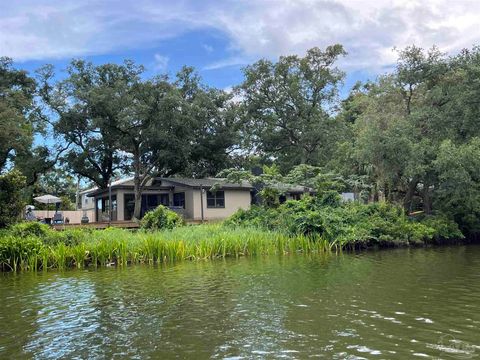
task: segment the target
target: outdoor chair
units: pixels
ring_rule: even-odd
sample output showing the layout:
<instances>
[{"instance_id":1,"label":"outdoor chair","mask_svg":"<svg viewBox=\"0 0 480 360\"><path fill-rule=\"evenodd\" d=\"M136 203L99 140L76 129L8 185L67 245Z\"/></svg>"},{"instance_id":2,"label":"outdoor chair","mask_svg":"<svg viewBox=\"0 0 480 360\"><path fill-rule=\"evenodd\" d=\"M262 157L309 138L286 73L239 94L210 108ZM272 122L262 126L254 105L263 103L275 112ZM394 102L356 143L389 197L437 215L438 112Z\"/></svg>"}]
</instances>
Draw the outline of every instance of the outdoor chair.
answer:
<instances>
[{"instance_id":1,"label":"outdoor chair","mask_svg":"<svg viewBox=\"0 0 480 360\"><path fill-rule=\"evenodd\" d=\"M62 224L64 223L64 219L62 213L58 212L56 213L55 213L52 219L52 224Z\"/></svg>"}]
</instances>

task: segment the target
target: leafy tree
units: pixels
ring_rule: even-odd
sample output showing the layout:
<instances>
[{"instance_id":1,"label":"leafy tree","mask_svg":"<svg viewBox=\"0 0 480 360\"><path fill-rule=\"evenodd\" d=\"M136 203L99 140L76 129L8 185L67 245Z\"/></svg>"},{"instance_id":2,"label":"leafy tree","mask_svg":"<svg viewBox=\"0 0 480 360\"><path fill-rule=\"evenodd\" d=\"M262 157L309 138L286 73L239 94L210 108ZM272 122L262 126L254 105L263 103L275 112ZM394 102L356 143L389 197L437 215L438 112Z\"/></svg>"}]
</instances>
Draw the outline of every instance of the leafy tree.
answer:
<instances>
[{"instance_id":1,"label":"leafy tree","mask_svg":"<svg viewBox=\"0 0 480 360\"><path fill-rule=\"evenodd\" d=\"M65 149L60 146L51 147L43 146L37 146L28 151L20 153L16 156L16 168L26 176L26 183L28 187L35 187L42 176L49 172L54 168Z\"/></svg>"},{"instance_id":2,"label":"leafy tree","mask_svg":"<svg viewBox=\"0 0 480 360\"><path fill-rule=\"evenodd\" d=\"M206 89L200 89L190 101L190 113L193 118L195 123L193 136L195 140L191 149L191 155L188 160L188 165L182 172L183 176L202 177L214 176L222 170L226 168L232 167L234 161L233 156L236 151L240 150L241 146L241 140L240 136L243 125L242 119L239 117L238 106L233 100L233 93L229 94L222 90L208 88Z\"/></svg>"},{"instance_id":3,"label":"leafy tree","mask_svg":"<svg viewBox=\"0 0 480 360\"><path fill-rule=\"evenodd\" d=\"M420 207L426 213L441 212L455 219L465 233L470 235L480 232L477 221L478 215L476 192L478 184L476 159L478 147L480 109L478 100L480 92L478 81L480 64L480 51L478 47L462 51L458 56L448 57L434 48L428 51L412 46L399 52L399 60L395 71L372 82L362 91L354 90L342 112L345 123L352 123L353 135L352 146L354 157L352 173L369 176L375 185L374 193L382 192L389 201L402 203L407 211Z\"/></svg>"},{"instance_id":4,"label":"leafy tree","mask_svg":"<svg viewBox=\"0 0 480 360\"><path fill-rule=\"evenodd\" d=\"M135 204L134 217L139 219L141 211L141 194L144 187L156 176L168 177L179 173L191 176L199 176L212 175L228 163L228 151L235 144L236 122L235 112L229 103L231 96L221 91L205 88L201 85L199 77L192 68L184 67L178 73L172 83L165 75L137 83L132 91L133 102L121 115L119 122L115 125L114 130L118 138L119 149L125 154L125 171L134 174Z\"/></svg>"},{"instance_id":5,"label":"leafy tree","mask_svg":"<svg viewBox=\"0 0 480 360\"><path fill-rule=\"evenodd\" d=\"M0 61L0 168L0 172L5 169L9 161L13 163L19 154L28 153L32 147L34 134L38 127L38 119L36 116L34 98L36 88L36 84L34 79L28 76L26 71L13 69L12 60L1 56Z\"/></svg>"},{"instance_id":6,"label":"leafy tree","mask_svg":"<svg viewBox=\"0 0 480 360\"><path fill-rule=\"evenodd\" d=\"M383 192L389 200L396 200L395 191L402 183L402 175L406 168L413 152L414 138L414 131L407 117L403 103L403 99L392 78L387 76L369 90L370 102L364 111L357 119L355 125L355 142L356 156L361 167L366 170L370 166L374 176L377 189Z\"/></svg>"},{"instance_id":7,"label":"leafy tree","mask_svg":"<svg viewBox=\"0 0 480 360\"><path fill-rule=\"evenodd\" d=\"M411 209L414 196L423 188L421 195L425 211L431 212L429 191L436 180L432 165L435 155L435 150L441 140L433 130L436 126L436 117L432 116L430 96L441 83L445 68L445 57L434 48L428 52L413 46L399 52L399 60L395 72L380 78L377 82L368 84L367 92L350 99L355 103L348 106L362 111L357 112L354 127L354 147L357 164L356 173L372 177L376 199L381 192L388 200L402 203L406 209Z\"/></svg>"},{"instance_id":8,"label":"leafy tree","mask_svg":"<svg viewBox=\"0 0 480 360\"><path fill-rule=\"evenodd\" d=\"M141 192L150 180L156 176L170 176L180 171L186 163L189 153L193 124L184 109L185 103L179 91L164 77L158 77L136 84L132 92L133 100L130 106L123 111L118 122L114 128L115 133L118 140L119 148L125 155L125 171L133 174L135 199L134 218L139 219L141 212Z\"/></svg>"},{"instance_id":9,"label":"leafy tree","mask_svg":"<svg viewBox=\"0 0 480 360\"><path fill-rule=\"evenodd\" d=\"M465 233L470 234L480 233L480 138L476 137L464 144L456 145L450 140L446 140L440 145L438 156L434 163L435 168L438 173L439 183L436 188L433 199L435 208L455 219Z\"/></svg>"},{"instance_id":10,"label":"leafy tree","mask_svg":"<svg viewBox=\"0 0 480 360\"><path fill-rule=\"evenodd\" d=\"M0 58L0 174L11 169L16 169L6 173L2 183L4 187L1 192L11 191L11 193L3 193L4 214L1 221L4 226L9 220L4 219L13 219L19 215L23 201L28 199L30 189L38 180L40 175L50 169L55 164L55 159L50 155L51 150L44 146L34 146L34 136L38 134L44 134L44 124L42 115L39 107L35 100L37 89L36 81L28 75L26 71L13 68L12 60L8 58ZM22 191L18 190L23 187Z\"/></svg>"},{"instance_id":11,"label":"leafy tree","mask_svg":"<svg viewBox=\"0 0 480 360\"><path fill-rule=\"evenodd\" d=\"M0 176L0 228L5 227L15 222L20 218L24 205L22 194L23 189L26 185L26 179L18 170L14 169Z\"/></svg>"},{"instance_id":12,"label":"leafy tree","mask_svg":"<svg viewBox=\"0 0 480 360\"><path fill-rule=\"evenodd\" d=\"M308 50L306 56L302 58L295 55L282 57L275 63L268 60L261 60L245 68L245 81L239 86L240 94L244 99L243 103L244 115L248 120L252 140L257 150L267 157L275 158L283 170L287 171L295 165L301 164L322 165L328 160L336 140L342 135L341 124L332 114L336 105L338 87L345 75L334 66L335 61L346 53L341 45L328 46L324 52L318 48Z\"/></svg>"},{"instance_id":13,"label":"leafy tree","mask_svg":"<svg viewBox=\"0 0 480 360\"><path fill-rule=\"evenodd\" d=\"M59 205L60 210L75 210L75 204L77 188L77 180L64 168L57 167L50 170L41 176L33 188L33 192L35 195L50 194L60 197L62 201ZM37 204L37 208L45 209L47 208L47 204Z\"/></svg>"},{"instance_id":14,"label":"leafy tree","mask_svg":"<svg viewBox=\"0 0 480 360\"><path fill-rule=\"evenodd\" d=\"M139 81L144 68L136 65L130 61L125 61L123 65L107 64L97 66L82 60L73 60L67 70L67 78L61 81L54 82L53 67L48 65L39 70L42 85L40 93L45 102L58 118L54 123L54 128L57 135L62 138L69 148L63 158L63 162L69 166L72 171L92 181L100 188L106 188L115 171L119 169L122 161L122 157L119 151L118 137L116 126L124 112L133 104L132 89Z\"/></svg>"}]
</instances>

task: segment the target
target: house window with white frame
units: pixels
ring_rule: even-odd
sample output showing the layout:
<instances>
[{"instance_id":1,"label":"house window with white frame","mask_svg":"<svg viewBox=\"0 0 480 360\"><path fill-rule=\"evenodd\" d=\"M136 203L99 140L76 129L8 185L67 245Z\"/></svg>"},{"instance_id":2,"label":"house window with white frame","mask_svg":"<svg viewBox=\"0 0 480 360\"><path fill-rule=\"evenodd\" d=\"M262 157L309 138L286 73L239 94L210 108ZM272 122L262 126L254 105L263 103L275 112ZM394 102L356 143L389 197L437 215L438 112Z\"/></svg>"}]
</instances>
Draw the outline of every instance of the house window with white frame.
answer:
<instances>
[{"instance_id":1,"label":"house window with white frame","mask_svg":"<svg viewBox=\"0 0 480 360\"><path fill-rule=\"evenodd\" d=\"M225 208L225 195L224 191L217 191L215 192L207 191L207 208Z\"/></svg>"}]
</instances>

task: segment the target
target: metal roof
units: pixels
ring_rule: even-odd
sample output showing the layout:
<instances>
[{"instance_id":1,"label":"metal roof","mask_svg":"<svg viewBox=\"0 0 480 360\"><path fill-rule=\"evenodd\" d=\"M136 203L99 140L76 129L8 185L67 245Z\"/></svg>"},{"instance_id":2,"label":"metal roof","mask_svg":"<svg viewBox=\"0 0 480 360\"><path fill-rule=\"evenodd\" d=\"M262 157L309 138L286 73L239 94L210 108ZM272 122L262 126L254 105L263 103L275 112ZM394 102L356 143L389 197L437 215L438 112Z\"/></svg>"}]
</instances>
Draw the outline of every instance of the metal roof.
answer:
<instances>
[{"instance_id":1,"label":"metal roof","mask_svg":"<svg viewBox=\"0 0 480 360\"><path fill-rule=\"evenodd\" d=\"M144 190L161 189L169 189L168 183L174 186L183 186L197 189L201 187L207 189L217 185L220 189L243 190L250 190L255 189L253 185L247 181L244 180L240 183L227 183L224 178L205 178L201 179L185 178L153 178L145 187ZM313 192L313 189L299 185L283 184L277 184L278 189L290 193L296 193ZM133 188L133 178L126 178L112 182L112 189L117 189L121 188L125 189L129 188ZM80 193L88 193L88 196L93 196L108 191L108 189L91 188Z\"/></svg>"},{"instance_id":2,"label":"metal roof","mask_svg":"<svg viewBox=\"0 0 480 360\"><path fill-rule=\"evenodd\" d=\"M241 183L226 183L225 179L219 178L205 178L201 179L185 178L157 178L157 180L165 181L171 183L189 187L196 188L200 188L200 186L205 188L209 188L215 185L219 185L220 188L229 189L252 189L253 187L250 183L246 181L242 181Z\"/></svg>"}]
</instances>

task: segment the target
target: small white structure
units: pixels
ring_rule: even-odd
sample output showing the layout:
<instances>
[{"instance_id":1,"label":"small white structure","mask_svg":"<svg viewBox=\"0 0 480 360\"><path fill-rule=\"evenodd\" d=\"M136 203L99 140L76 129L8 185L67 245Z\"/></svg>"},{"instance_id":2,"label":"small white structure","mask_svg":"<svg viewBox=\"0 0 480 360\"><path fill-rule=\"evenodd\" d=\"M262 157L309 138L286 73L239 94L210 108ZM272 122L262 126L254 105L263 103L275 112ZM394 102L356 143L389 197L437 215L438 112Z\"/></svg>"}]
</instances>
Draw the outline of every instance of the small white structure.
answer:
<instances>
[{"instance_id":1,"label":"small white structure","mask_svg":"<svg viewBox=\"0 0 480 360\"><path fill-rule=\"evenodd\" d=\"M355 201L355 193L351 192L345 192L341 193L341 198L343 202L351 202Z\"/></svg>"},{"instance_id":2,"label":"small white structure","mask_svg":"<svg viewBox=\"0 0 480 360\"><path fill-rule=\"evenodd\" d=\"M97 189L98 188L90 188L92 189L87 189L80 192L79 193L79 202L77 205L77 210L82 210L86 211L95 209L95 203L94 198L88 196L89 193Z\"/></svg>"}]
</instances>

